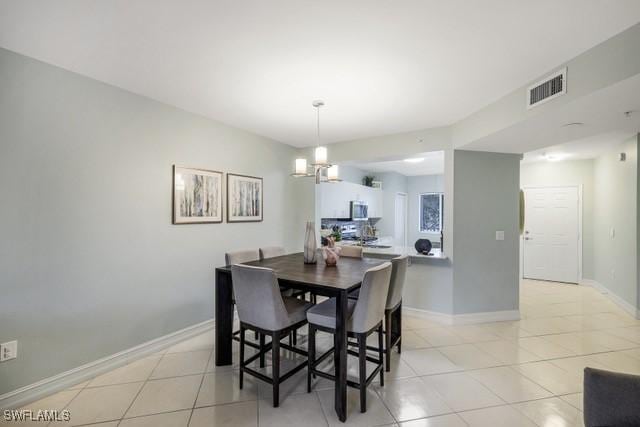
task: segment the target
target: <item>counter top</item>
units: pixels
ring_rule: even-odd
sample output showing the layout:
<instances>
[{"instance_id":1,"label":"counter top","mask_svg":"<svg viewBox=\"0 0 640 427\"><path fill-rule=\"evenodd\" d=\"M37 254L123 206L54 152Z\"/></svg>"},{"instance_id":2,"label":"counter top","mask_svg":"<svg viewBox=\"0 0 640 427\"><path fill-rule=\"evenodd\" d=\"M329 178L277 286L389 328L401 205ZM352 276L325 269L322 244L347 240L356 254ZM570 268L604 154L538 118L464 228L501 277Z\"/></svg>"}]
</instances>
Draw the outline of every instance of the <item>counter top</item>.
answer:
<instances>
[{"instance_id":1,"label":"counter top","mask_svg":"<svg viewBox=\"0 0 640 427\"><path fill-rule=\"evenodd\" d=\"M387 248L379 248L363 246L363 253L366 255L386 255L391 257L404 255L408 255L413 259L425 259L444 260L448 259L447 255L438 248L433 248L430 255L418 254L414 247L404 246L391 246ZM345 242L341 241L336 243L336 245L352 245L356 242Z\"/></svg>"}]
</instances>

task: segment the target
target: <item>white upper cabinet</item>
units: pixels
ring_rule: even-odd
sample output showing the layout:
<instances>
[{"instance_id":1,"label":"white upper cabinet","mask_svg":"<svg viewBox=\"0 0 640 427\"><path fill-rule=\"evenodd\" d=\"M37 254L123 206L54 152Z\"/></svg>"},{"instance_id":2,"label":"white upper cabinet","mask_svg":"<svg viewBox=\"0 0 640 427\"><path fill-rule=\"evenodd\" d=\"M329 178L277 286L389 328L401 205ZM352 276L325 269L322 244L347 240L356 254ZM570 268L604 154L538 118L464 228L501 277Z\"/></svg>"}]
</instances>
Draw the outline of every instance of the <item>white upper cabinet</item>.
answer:
<instances>
[{"instance_id":1,"label":"white upper cabinet","mask_svg":"<svg viewBox=\"0 0 640 427\"><path fill-rule=\"evenodd\" d=\"M320 189L321 194L320 201L320 208L321 218L350 218L350 202L355 200L366 202L369 207L369 217L374 218L378 218L382 216L382 211L383 195L382 190L348 182L341 182L337 183L331 183L321 184Z\"/></svg>"}]
</instances>

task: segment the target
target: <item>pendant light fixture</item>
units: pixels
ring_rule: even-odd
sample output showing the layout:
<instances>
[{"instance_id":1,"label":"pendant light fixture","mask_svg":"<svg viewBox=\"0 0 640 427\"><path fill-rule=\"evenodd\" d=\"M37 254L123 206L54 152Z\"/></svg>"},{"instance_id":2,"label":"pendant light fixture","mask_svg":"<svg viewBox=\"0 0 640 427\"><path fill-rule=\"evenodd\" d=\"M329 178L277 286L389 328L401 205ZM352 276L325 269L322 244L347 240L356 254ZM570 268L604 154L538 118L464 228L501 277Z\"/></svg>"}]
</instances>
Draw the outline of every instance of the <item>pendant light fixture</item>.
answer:
<instances>
[{"instance_id":1,"label":"pendant light fixture","mask_svg":"<svg viewBox=\"0 0 640 427\"><path fill-rule=\"evenodd\" d=\"M305 158L297 158L295 161L295 172L290 175L295 177L316 177L316 184L323 182L340 182L339 175L338 165L333 165L328 162L327 148L320 145L320 108L326 104L321 100L316 100L311 103L317 112L317 123L316 146L314 153L314 163L310 164L313 168L313 173L309 173L307 159ZM326 169L326 178L322 175Z\"/></svg>"}]
</instances>

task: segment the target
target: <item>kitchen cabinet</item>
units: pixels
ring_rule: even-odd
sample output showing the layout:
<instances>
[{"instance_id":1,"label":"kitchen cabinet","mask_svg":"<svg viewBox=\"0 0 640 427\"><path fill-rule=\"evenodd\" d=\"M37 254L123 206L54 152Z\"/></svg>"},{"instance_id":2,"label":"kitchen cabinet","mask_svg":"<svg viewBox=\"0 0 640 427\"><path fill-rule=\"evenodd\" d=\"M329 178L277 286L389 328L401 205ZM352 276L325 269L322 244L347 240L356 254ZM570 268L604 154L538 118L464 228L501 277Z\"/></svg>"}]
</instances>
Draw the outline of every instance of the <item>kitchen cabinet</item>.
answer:
<instances>
[{"instance_id":1,"label":"kitchen cabinet","mask_svg":"<svg viewBox=\"0 0 640 427\"><path fill-rule=\"evenodd\" d=\"M366 202L369 207L369 218L378 218L382 216L383 206L383 190L348 182L340 182L334 183L321 184L320 189L321 194L320 201L320 208L321 218L350 218L350 202L355 200Z\"/></svg>"}]
</instances>

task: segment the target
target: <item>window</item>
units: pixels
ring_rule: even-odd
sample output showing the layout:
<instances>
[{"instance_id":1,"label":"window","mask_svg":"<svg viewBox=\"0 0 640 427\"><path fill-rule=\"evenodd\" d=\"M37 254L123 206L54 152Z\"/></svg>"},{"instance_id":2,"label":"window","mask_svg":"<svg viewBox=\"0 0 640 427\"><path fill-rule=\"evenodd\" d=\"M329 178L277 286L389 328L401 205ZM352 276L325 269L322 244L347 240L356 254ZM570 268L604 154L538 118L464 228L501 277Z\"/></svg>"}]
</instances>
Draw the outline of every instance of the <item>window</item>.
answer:
<instances>
[{"instance_id":1,"label":"window","mask_svg":"<svg viewBox=\"0 0 640 427\"><path fill-rule=\"evenodd\" d=\"M426 233L439 233L442 231L443 215L443 207L444 193L424 193L419 195L419 231Z\"/></svg>"}]
</instances>

